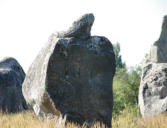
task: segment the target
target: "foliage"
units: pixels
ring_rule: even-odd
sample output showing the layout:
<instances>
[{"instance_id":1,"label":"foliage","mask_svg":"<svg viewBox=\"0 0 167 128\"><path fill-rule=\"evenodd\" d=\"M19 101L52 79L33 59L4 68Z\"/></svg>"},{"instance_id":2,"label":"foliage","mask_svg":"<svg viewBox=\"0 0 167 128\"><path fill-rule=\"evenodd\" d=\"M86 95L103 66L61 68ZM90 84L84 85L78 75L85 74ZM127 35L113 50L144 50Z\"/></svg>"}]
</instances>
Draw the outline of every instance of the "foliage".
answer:
<instances>
[{"instance_id":1,"label":"foliage","mask_svg":"<svg viewBox=\"0 0 167 128\"><path fill-rule=\"evenodd\" d=\"M113 45L115 55L116 65L117 68L125 68L125 64L122 60L122 55L121 57L120 52L121 48L120 50L120 45L121 44L117 43Z\"/></svg>"},{"instance_id":2,"label":"foliage","mask_svg":"<svg viewBox=\"0 0 167 128\"><path fill-rule=\"evenodd\" d=\"M113 85L114 99L113 113L115 117L116 116L119 115L125 108L126 104L127 105L132 107L137 106L138 102L138 91L140 83L141 75L141 66L133 67L130 68L126 67L126 66L125 62L122 61L122 57L120 54L120 45L121 44L117 43L112 46L114 46L114 50L116 63L116 73L114 79ZM140 66L142 64L141 62ZM146 56L145 57L146 59Z\"/></svg>"},{"instance_id":3,"label":"foliage","mask_svg":"<svg viewBox=\"0 0 167 128\"><path fill-rule=\"evenodd\" d=\"M136 106L138 103L138 91L140 83L141 71L141 67L138 67L134 68L128 68L130 69L124 68L120 68L122 69L117 68L117 70L116 74L114 78L113 88L114 96L114 102L113 113L117 115L118 114L120 114L120 110L121 111L125 108L125 104L126 105Z\"/></svg>"}]
</instances>

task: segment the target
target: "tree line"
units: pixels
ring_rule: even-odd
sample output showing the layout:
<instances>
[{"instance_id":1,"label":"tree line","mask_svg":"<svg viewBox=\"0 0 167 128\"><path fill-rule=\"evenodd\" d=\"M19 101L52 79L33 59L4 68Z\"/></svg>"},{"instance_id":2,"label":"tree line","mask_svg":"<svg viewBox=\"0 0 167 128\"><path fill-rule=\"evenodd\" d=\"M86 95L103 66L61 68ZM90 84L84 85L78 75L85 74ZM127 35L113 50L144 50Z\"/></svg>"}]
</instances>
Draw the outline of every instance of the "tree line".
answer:
<instances>
[{"instance_id":1,"label":"tree line","mask_svg":"<svg viewBox=\"0 0 167 128\"><path fill-rule=\"evenodd\" d=\"M120 45L121 44L117 43L113 45L115 55L116 65L116 73L114 79L113 85L114 101L113 114L116 115L120 114L125 108L127 106L131 107L135 107L135 109L138 105L138 91L140 83L141 73L141 64L139 67L139 65L135 67L127 67L125 62L123 62L122 57L120 53L121 51Z\"/></svg>"}]
</instances>

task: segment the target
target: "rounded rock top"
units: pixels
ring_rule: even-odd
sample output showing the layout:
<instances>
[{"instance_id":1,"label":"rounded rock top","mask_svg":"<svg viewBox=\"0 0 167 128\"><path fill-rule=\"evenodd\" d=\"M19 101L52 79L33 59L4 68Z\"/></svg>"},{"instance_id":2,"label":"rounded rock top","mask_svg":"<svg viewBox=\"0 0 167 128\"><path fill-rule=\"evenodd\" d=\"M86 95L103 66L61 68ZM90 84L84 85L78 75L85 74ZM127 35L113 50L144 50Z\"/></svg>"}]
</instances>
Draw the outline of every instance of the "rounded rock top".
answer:
<instances>
[{"instance_id":1,"label":"rounded rock top","mask_svg":"<svg viewBox=\"0 0 167 128\"><path fill-rule=\"evenodd\" d=\"M90 37L91 33L90 35L91 28L94 22L95 18L93 14L92 13L88 13L86 14L85 14L78 19L79 20L74 21L71 27L66 31L62 32L58 32L56 33L56 37L61 38L66 38L66 37L68 38L73 37L85 39L84 38Z\"/></svg>"}]
</instances>

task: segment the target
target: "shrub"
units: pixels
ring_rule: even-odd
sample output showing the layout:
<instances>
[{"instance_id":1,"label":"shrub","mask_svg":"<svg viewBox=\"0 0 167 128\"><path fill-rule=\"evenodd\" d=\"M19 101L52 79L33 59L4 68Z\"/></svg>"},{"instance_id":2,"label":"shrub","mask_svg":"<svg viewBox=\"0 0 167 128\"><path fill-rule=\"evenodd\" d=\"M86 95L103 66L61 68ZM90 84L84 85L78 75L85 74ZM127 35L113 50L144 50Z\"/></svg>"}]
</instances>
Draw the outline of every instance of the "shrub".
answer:
<instances>
[{"instance_id":1,"label":"shrub","mask_svg":"<svg viewBox=\"0 0 167 128\"><path fill-rule=\"evenodd\" d=\"M114 78L113 88L114 96L114 101L113 114L120 114L120 110L121 112L125 107L125 105L132 106L137 106L138 102L138 91L140 83L141 72L141 68L139 67L135 67L137 68L129 68L128 70L125 68L118 68L116 74Z\"/></svg>"}]
</instances>

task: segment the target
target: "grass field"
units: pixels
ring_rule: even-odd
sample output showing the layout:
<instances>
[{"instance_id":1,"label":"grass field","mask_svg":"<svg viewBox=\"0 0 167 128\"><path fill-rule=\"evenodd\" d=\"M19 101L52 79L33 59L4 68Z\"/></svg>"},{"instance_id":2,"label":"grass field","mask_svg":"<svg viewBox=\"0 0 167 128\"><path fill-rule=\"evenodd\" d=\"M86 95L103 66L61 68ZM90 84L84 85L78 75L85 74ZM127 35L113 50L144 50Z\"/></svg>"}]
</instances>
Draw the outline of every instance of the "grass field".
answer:
<instances>
[{"instance_id":1,"label":"grass field","mask_svg":"<svg viewBox=\"0 0 167 128\"><path fill-rule=\"evenodd\" d=\"M55 122L55 120L48 121L44 121L40 120L36 117L32 111L27 111L23 113L13 114L0 114L0 128L76 128L80 127L73 124L68 124L66 125L68 126L64 127ZM132 110L134 109L124 109L126 110L122 111L120 115L115 117L113 117L112 124L113 124L113 128L167 128L167 114L165 114L150 118L141 118L138 113L138 112ZM98 123L92 128L101 128ZM79 128L85 128L83 127L85 126L81 127Z\"/></svg>"}]
</instances>

